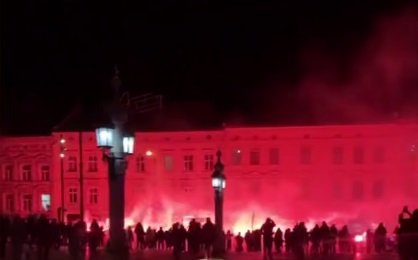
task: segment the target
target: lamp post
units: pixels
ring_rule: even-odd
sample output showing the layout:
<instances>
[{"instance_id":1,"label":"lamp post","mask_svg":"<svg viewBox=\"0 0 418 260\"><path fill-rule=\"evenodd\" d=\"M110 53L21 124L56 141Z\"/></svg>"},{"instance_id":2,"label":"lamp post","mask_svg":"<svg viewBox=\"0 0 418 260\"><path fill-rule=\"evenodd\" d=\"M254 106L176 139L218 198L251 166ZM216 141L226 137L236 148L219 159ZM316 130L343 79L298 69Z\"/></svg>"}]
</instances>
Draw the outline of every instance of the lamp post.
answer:
<instances>
[{"instance_id":1,"label":"lamp post","mask_svg":"<svg viewBox=\"0 0 418 260\"><path fill-rule=\"evenodd\" d=\"M65 145L66 141L65 140L61 135L60 142L60 174L61 194L61 205L59 215L59 220L62 222L64 222L65 218L64 217L65 212L64 201L65 192L64 177L64 161L66 148Z\"/></svg>"},{"instance_id":2,"label":"lamp post","mask_svg":"<svg viewBox=\"0 0 418 260\"><path fill-rule=\"evenodd\" d=\"M110 105L109 115L111 119L111 124L97 128L96 131L97 146L103 150L103 157L108 166L109 196L109 219L110 225L109 229L110 251L113 253L127 253L128 251L125 234L124 224L125 212L125 175L127 163L127 155L133 154L134 144L134 135L126 133L125 124L127 121L127 116L126 112L121 105L119 101L120 93L120 82L117 69L115 69L115 75L113 79L113 90L112 103Z\"/></svg>"},{"instance_id":3,"label":"lamp post","mask_svg":"<svg viewBox=\"0 0 418 260\"><path fill-rule=\"evenodd\" d=\"M214 247L213 252L213 256L216 257L222 256L225 252L225 238L223 230L223 206L224 196L223 192L225 188L226 184L226 180L225 176L223 172L224 166L221 161L221 154L220 150L216 153L217 161L215 165L215 169L212 175L212 187L214 188L215 196L215 224L217 231L217 238Z\"/></svg>"}]
</instances>

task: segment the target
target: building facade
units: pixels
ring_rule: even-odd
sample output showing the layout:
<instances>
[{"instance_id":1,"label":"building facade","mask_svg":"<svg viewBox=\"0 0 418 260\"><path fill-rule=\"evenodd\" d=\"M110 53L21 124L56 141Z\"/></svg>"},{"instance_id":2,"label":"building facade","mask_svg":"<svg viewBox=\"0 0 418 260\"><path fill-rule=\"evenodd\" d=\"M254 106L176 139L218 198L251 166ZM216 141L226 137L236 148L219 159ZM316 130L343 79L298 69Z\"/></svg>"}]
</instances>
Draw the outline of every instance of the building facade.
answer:
<instances>
[{"instance_id":1,"label":"building facade","mask_svg":"<svg viewBox=\"0 0 418 260\"><path fill-rule=\"evenodd\" d=\"M34 137L12 138L0 138L0 164L1 170L0 193L1 197L0 206L0 212L7 214L16 213L24 215L34 213L48 213L51 209L51 198L54 182L53 184L54 173L52 169L54 157L52 151L53 144L50 136L46 137Z\"/></svg>"},{"instance_id":2,"label":"building facade","mask_svg":"<svg viewBox=\"0 0 418 260\"><path fill-rule=\"evenodd\" d=\"M221 150L227 179L225 194L225 224L230 227L258 225L265 217L272 216L282 223L294 224L294 221L317 221L328 220L336 222L356 221L376 223L382 221L393 224L397 221L397 215L404 205L418 207L418 173L417 156L418 124L396 124L245 128L227 128L216 131L178 132L142 132L136 134L135 154L129 157L126 176L126 213L130 221L140 221L165 225L189 216L198 217L211 216L214 206L213 192L210 179L216 159L216 150ZM56 217L59 207L64 207L69 215L79 215L81 199L86 216L103 220L108 217L108 184L106 163L102 159L102 152L97 148L94 132L59 132L47 137L4 138L0 145L2 212L47 212ZM65 139L65 156L61 158L61 138ZM80 187L80 175L84 179ZM64 180L61 186L61 172ZM80 136L82 147L80 154Z\"/></svg>"}]
</instances>

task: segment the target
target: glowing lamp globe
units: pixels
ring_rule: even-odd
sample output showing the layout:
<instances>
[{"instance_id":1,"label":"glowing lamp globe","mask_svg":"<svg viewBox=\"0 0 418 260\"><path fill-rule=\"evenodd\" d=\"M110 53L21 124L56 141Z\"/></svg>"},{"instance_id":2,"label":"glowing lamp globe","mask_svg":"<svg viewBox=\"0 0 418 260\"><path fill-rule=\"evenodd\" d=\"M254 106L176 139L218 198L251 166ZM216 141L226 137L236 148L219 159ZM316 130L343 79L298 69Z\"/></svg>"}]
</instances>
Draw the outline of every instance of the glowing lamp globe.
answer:
<instances>
[{"instance_id":1,"label":"glowing lamp globe","mask_svg":"<svg viewBox=\"0 0 418 260\"><path fill-rule=\"evenodd\" d=\"M213 176L212 177L212 187L215 189L225 189L226 184L226 180L225 179L222 175L215 175Z\"/></svg>"},{"instance_id":2,"label":"glowing lamp globe","mask_svg":"<svg viewBox=\"0 0 418 260\"><path fill-rule=\"evenodd\" d=\"M96 129L96 135L97 147L101 148L102 149L109 149L113 147L114 129L109 127L102 127Z\"/></svg>"},{"instance_id":3,"label":"glowing lamp globe","mask_svg":"<svg viewBox=\"0 0 418 260\"><path fill-rule=\"evenodd\" d=\"M127 135L123 137L123 151L125 154L132 155L134 152L134 143L135 139L134 135Z\"/></svg>"}]
</instances>

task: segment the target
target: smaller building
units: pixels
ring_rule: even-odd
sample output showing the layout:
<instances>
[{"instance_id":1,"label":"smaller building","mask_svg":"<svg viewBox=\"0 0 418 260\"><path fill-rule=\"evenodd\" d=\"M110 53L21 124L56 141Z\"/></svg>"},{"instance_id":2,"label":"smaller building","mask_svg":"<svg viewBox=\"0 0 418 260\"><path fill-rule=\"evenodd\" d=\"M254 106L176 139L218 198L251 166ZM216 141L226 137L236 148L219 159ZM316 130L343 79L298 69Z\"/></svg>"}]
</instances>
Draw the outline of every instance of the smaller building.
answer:
<instances>
[{"instance_id":1,"label":"smaller building","mask_svg":"<svg viewBox=\"0 0 418 260\"><path fill-rule=\"evenodd\" d=\"M53 175L52 170L52 136L42 137L32 137L14 137L0 138L0 194L1 198L0 203L0 212L4 214L19 214L23 216L30 214L50 213L51 205L51 192L53 183L52 180Z\"/></svg>"}]
</instances>

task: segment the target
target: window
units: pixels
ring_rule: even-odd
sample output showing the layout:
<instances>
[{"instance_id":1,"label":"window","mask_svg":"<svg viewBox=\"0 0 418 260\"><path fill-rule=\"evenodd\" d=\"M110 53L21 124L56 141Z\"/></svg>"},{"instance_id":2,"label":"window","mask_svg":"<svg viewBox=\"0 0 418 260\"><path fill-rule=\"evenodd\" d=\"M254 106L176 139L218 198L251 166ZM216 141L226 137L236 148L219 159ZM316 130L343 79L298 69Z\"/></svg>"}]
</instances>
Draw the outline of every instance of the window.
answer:
<instances>
[{"instance_id":1,"label":"window","mask_svg":"<svg viewBox=\"0 0 418 260\"><path fill-rule=\"evenodd\" d=\"M88 159L88 171L91 172L96 172L98 171L97 166L97 157L95 156L89 156Z\"/></svg>"},{"instance_id":2,"label":"window","mask_svg":"<svg viewBox=\"0 0 418 260\"><path fill-rule=\"evenodd\" d=\"M29 165L24 165L22 168L22 180L25 181L32 181L32 167Z\"/></svg>"},{"instance_id":3,"label":"window","mask_svg":"<svg viewBox=\"0 0 418 260\"><path fill-rule=\"evenodd\" d=\"M242 154L241 150L238 149L234 151L232 155L232 164L235 165L240 165L242 160Z\"/></svg>"},{"instance_id":4,"label":"window","mask_svg":"<svg viewBox=\"0 0 418 260\"><path fill-rule=\"evenodd\" d=\"M204 156L205 166L205 171L213 171L214 167L214 158L213 154L207 154Z\"/></svg>"},{"instance_id":5,"label":"window","mask_svg":"<svg viewBox=\"0 0 418 260\"><path fill-rule=\"evenodd\" d=\"M14 199L14 195L12 194L7 194L5 198L5 207L6 211L10 212L14 212L15 204Z\"/></svg>"},{"instance_id":6,"label":"window","mask_svg":"<svg viewBox=\"0 0 418 260\"><path fill-rule=\"evenodd\" d=\"M41 167L41 180L44 181L50 181L50 167L46 165L45 165Z\"/></svg>"},{"instance_id":7,"label":"window","mask_svg":"<svg viewBox=\"0 0 418 260\"><path fill-rule=\"evenodd\" d=\"M165 171L170 172L172 172L174 167L174 161L173 156L169 155L165 155L164 158L164 165Z\"/></svg>"},{"instance_id":8,"label":"window","mask_svg":"<svg viewBox=\"0 0 418 260\"><path fill-rule=\"evenodd\" d=\"M145 157L140 155L136 158L136 171L139 172L145 172Z\"/></svg>"},{"instance_id":9,"label":"window","mask_svg":"<svg viewBox=\"0 0 418 260\"><path fill-rule=\"evenodd\" d=\"M4 168L4 175L3 177L5 181L13 181L13 166L11 165L6 165Z\"/></svg>"},{"instance_id":10,"label":"window","mask_svg":"<svg viewBox=\"0 0 418 260\"><path fill-rule=\"evenodd\" d=\"M354 201L355 200L362 200L364 196L364 188L362 183L358 181L357 181L353 183L352 193Z\"/></svg>"},{"instance_id":11,"label":"window","mask_svg":"<svg viewBox=\"0 0 418 260\"><path fill-rule=\"evenodd\" d=\"M193 155L185 155L184 158L184 170L187 171L193 171Z\"/></svg>"},{"instance_id":12,"label":"window","mask_svg":"<svg viewBox=\"0 0 418 260\"><path fill-rule=\"evenodd\" d=\"M375 147L373 155L373 161L376 163L383 163L385 160L385 151L384 147L380 146L376 146L378 147Z\"/></svg>"},{"instance_id":13,"label":"window","mask_svg":"<svg viewBox=\"0 0 418 260\"><path fill-rule=\"evenodd\" d=\"M356 164L363 164L364 162L364 151L363 147L359 146L355 146L353 152L353 162Z\"/></svg>"},{"instance_id":14,"label":"window","mask_svg":"<svg viewBox=\"0 0 418 260\"><path fill-rule=\"evenodd\" d=\"M23 198L23 210L26 212L32 212L32 195L24 195Z\"/></svg>"},{"instance_id":15,"label":"window","mask_svg":"<svg viewBox=\"0 0 418 260\"><path fill-rule=\"evenodd\" d=\"M380 181L375 181L373 185L373 195L374 199L378 200L383 198L384 194L384 185L383 181L378 180Z\"/></svg>"},{"instance_id":16,"label":"window","mask_svg":"<svg viewBox=\"0 0 418 260\"><path fill-rule=\"evenodd\" d=\"M68 159L68 171L71 172L76 172L77 170L77 158L74 156L69 156Z\"/></svg>"},{"instance_id":17,"label":"window","mask_svg":"<svg viewBox=\"0 0 418 260\"><path fill-rule=\"evenodd\" d=\"M277 148L271 148L269 152L269 160L270 164L275 165L279 164L279 149Z\"/></svg>"},{"instance_id":18,"label":"window","mask_svg":"<svg viewBox=\"0 0 418 260\"><path fill-rule=\"evenodd\" d=\"M48 211L50 210L51 200L51 196L48 194L42 194L41 197L41 201L43 210Z\"/></svg>"},{"instance_id":19,"label":"window","mask_svg":"<svg viewBox=\"0 0 418 260\"><path fill-rule=\"evenodd\" d=\"M78 199L77 189L75 188L70 188L69 191L69 201L72 205L73 204L77 203Z\"/></svg>"},{"instance_id":20,"label":"window","mask_svg":"<svg viewBox=\"0 0 418 260\"><path fill-rule=\"evenodd\" d=\"M98 202L98 189L96 188L92 188L90 189L89 200L90 204L97 204Z\"/></svg>"},{"instance_id":21,"label":"window","mask_svg":"<svg viewBox=\"0 0 418 260\"><path fill-rule=\"evenodd\" d=\"M302 147L301 148L300 153L301 153L300 157L301 161L301 164L311 164L311 148L306 146Z\"/></svg>"},{"instance_id":22,"label":"window","mask_svg":"<svg viewBox=\"0 0 418 260\"><path fill-rule=\"evenodd\" d=\"M336 147L334 147L332 151L332 158L333 164L342 164L343 162L343 148L338 146Z\"/></svg>"},{"instance_id":23,"label":"window","mask_svg":"<svg viewBox=\"0 0 418 260\"><path fill-rule=\"evenodd\" d=\"M260 151L257 149L252 149L250 152L250 165L259 165L260 163Z\"/></svg>"}]
</instances>

